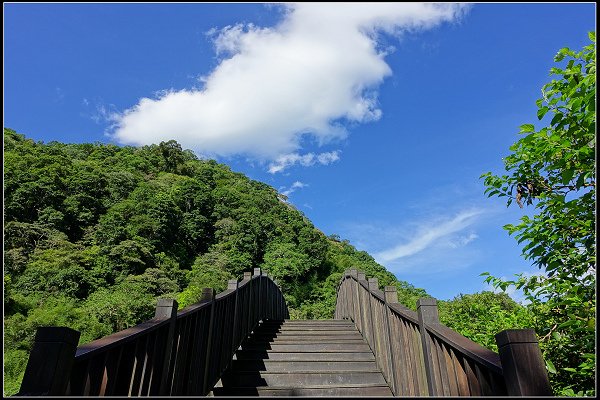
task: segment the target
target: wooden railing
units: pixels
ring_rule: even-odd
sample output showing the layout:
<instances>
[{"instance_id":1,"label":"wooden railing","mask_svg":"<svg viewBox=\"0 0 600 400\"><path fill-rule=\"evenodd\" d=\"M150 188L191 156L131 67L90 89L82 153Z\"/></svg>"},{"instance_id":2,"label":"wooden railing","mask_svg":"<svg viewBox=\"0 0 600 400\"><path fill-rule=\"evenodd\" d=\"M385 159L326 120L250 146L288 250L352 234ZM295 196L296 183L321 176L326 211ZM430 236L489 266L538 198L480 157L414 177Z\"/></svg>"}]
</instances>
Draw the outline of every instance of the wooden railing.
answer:
<instances>
[{"instance_id":1,"label":"wooden railing","mask_svg":"<svg viewBox=\"0 0 600 400\"><path fill-rule=\"evenodd\" d=\"M285 301L277 284L255 267L253 275L247 271L241 281L231 280L228 284L228 289L216 295L213 289L203 289L202 301L177 312L177 301L169 299L159 299L154 318L138 325L78 347L79 332L65 327L39 327L26 369L19 395L70 396L147 396L206 395L216 383L231 361L235 351L261 320L279 320L290 318Z\"/></svg>"},{"instance_id":2,"label":"wooden railing","mask_svg":"<svg viewBox=\"0 0 600 400\"><path fill-rule=\"evenodd\" d=\"M352 319L375 355L376 361L395 396L548 396L552 395L545 367L534 331L529 329L503 331L496 335L499 354L481 346L440 323L435 299L425 298L418 300L417 313L398 303L396 287L387 285L382 292L378 287L378 281L374 278L366 279L364 273L351 269L344 273L338 286L335 319Z\"/></svg>"}]
</instances>

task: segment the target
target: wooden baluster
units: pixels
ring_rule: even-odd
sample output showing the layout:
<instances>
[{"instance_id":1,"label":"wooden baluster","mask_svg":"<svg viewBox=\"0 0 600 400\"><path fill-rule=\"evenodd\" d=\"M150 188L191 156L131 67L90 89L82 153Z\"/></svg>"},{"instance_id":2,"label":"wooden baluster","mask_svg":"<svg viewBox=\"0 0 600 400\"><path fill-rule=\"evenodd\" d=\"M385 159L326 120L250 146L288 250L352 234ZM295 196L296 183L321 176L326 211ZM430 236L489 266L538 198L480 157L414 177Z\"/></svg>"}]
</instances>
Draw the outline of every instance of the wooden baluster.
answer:
<instances>
[{"instance_id":1,"label":"wooden baluster","mask_svg":"<svg viewBox=\"0 0 600 400\"><path fill-rule=\"evenodd\" d=\"M496 343L497 343L507 390L509 396L552 396L552 392L546 370L545 365L538 343L534 329L514 329L512 330L505 330L495 335Z\"/></svg>"}]
</instances>

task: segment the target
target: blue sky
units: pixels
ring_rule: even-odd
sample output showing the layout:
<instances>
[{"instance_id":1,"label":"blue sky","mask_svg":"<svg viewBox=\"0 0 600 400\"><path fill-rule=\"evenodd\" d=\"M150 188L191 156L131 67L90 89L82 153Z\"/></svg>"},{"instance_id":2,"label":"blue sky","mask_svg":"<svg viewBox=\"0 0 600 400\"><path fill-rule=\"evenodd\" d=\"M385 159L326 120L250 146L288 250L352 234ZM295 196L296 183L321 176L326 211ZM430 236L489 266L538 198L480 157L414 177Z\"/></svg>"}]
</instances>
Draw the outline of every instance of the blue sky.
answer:
<instances>
[{"instance_id":1,"label":"blue sky","mask_svg":"<svg viewBox=\"0 0 600 400\"><path fill-rule=\"evenodd\" d=\"M278 189L326 235L335 234L371 254L397 276L441 299L485 289L480 272L509 277L518 272L534 273L538 271L522 258L516 241L501 228L533 209L506 208L503 200L484 197L481 173L503 171L502 157L507 155L521 124L537 122L535 100L539 98L557 51L564 46L578 50L589 42L587 32L595 29L595 4L444 4L398 3L329 5L191 4L4 4L4 125L39 141L90 142L142 145L174 138L201 156L213 158Z\"/></svg>"}]
</instances>

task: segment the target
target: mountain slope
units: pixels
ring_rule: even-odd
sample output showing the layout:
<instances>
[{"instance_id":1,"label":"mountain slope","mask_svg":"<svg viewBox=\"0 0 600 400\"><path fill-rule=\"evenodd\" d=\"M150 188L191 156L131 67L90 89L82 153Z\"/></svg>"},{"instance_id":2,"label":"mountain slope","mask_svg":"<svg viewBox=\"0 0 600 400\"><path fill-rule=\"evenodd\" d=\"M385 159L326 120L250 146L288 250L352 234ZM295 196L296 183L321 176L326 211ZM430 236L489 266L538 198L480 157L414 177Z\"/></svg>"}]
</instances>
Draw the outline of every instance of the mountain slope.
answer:
<instances>
[{"instance_id":1,"label":"mountain slope","mask_svg":"<svg viewBox=\"0 0 600 400\"><path fill-rule=\"evenodd\" d=\"M425 292L397 279L365 252L358 251L346 241L326 236L270 186L250 179L212 160L201 160L174 141L139 148L98 143L90 144L37 143L9 129L4 128L4 211L5 394L14 394L18 388L37 325L67 325L82 332L81 344L151 318L157 297L175 297L182 307L198 301L202 287L225 288L227 279L238 277L255 267L261 267L281 283L293 319L332 318L335 305L335 287L344 269L355 267L378 279L381 285L397 285L401 302L411 307Z\"/></svg>"}]
</instances>

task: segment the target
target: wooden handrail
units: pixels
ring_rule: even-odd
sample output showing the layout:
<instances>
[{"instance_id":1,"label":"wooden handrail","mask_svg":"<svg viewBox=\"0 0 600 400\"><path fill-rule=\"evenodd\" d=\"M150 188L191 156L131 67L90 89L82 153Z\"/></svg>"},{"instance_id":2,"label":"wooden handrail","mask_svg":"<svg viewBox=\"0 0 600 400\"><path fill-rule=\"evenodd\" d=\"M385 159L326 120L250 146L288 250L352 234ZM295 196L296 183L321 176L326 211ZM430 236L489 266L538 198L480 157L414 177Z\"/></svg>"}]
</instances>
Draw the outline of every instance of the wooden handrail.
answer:
<instances>
[{"instance_id":1,"label":"wooden handrail","mask_svg":"<svg viewBox=\"0 0 600 400\"><path fill-rule=\"evenodd\" d=\"M79 332L68 328L56 327L40 327L30 356L19 395L94 396L206 395L216 383L231 361L235 352L243 341L258 325L261 320L282 320L290 317L279 285L256 267L254 274L246 273L241 281L229 281L227 290L215 295L214 289L203 289L201 301L178 311L176 300L159 300L155 317L135 326L99 339L76 348Z\"/></svg>"},{"instance_id":2,"label":"wooden handrail","mask_svg":"<svg viewBox=\"0 0 600 400\"><path fill-rule=\"evenodd\" d=\"M152 318L152 319L102 338L93 341L82 345L77 348L75 356L78 360L83 360L100 352L106 351L118 346L134 340L141 335L147 334L169 323L169 319L165 318Z\"/></svg>"},{"instance_id":3,"label":"wooden handrail","mask_svg":"<svg viewBox=\"0 0 600 400\"><path fill-rule=\"evenodd\" d=\"M495 336L501 354L495 353L463 336L439 322L436 301L430 298L419 300L417 313L397 302L396 287L385 286L385 293L378 288L376 279L367 280L364 274L355 269L344 271L337 288L335 318L352 320L373 351L377 362L394 395L399 396L474 396L486 395L543 396L552 395L544 363L533 330L506 330Z\"/></svg>"}]
</instances>

